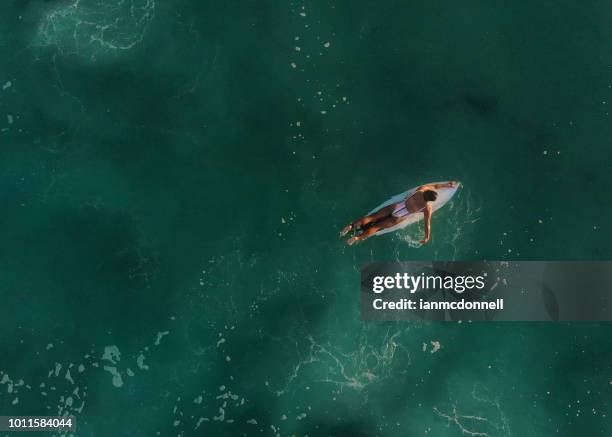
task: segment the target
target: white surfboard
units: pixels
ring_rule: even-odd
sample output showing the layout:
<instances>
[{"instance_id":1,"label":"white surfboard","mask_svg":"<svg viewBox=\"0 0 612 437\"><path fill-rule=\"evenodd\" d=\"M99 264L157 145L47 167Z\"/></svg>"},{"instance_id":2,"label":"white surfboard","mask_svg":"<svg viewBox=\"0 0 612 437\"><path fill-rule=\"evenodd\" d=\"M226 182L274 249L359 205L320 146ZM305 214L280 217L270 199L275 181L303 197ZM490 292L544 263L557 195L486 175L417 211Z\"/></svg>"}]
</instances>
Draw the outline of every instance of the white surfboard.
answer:
<instances>
[{"instance_id":1,"label":"white surfboard","mask_svg":"<svg viewBox=\"0 0 612 437\"><path fill-rule=\"evenodd\" d=\"M434 190L438 193L436 200L430 204L432 204L432 210L435 212L446 204L454 195L458 190L461 185L459 182L454 188L443 188ZM421 211L410 215L403 221L392 227L381 230L373 235L380 235L402 229L422 219L424 215ZM421 185L396 195L381 204L367 214L370 215L389 205L401 202L416 191ZM447 183L451 181L445 182L435 182L422 185L430 185Z\"/></svg>"}]
</instances>

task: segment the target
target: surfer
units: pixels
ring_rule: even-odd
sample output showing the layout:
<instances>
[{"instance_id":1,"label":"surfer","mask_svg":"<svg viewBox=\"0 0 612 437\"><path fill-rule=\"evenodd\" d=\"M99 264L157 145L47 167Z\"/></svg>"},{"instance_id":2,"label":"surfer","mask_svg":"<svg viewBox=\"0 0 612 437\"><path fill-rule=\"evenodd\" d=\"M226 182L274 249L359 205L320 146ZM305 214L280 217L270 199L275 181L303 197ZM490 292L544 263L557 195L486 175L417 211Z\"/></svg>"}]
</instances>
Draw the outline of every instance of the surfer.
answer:
<instances>
[{"instance_id":1,"label":"surfer","mask_svg":"<svg viewBox=\"0 0 612 437\"><path fill-rule=\"evenodd\" d=\"M451 181L452 182L424 185L419 187L403 201L389 205L348 225L339 233L341 237L352 231L360 232L347 240L347 245L352 245L357 242L362 241L382 230L392 227L405 220L413 214L423 213L425 225L425 237L419 242L424 245L431 240L431 220L433 212L431 203L437 199L438 194L435 190L445 188L453 188L457 186L459 182Z\"/></svg>"}]
</instances>

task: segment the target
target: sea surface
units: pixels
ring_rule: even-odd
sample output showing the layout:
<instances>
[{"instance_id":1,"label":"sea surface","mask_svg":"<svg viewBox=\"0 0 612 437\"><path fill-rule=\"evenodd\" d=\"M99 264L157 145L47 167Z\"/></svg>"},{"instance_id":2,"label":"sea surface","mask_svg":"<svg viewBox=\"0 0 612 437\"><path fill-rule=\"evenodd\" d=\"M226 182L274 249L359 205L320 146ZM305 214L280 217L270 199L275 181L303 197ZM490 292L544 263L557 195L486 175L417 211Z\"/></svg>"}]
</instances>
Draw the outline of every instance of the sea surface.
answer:
<instances>
[{"instance_id":1,"label":"sea surface","mask_svg":"<svg viewBox=\"0 0 612 437\"><path fill-rule=\"evenodd\" d=\"M484 436L612 436L612 326L604 323L364 323L359 315L359 267L371 260L612 260L612 120L612 3L604 1L395 1L2 0L0 7L0 414L4 415L75 415L78 436ZM464 183L458 195L433 217L433 241L421 248L422 225L347 247L337 233L343 226L395 194L422 183L453 179Z\"/></svg>"}]
</instances>

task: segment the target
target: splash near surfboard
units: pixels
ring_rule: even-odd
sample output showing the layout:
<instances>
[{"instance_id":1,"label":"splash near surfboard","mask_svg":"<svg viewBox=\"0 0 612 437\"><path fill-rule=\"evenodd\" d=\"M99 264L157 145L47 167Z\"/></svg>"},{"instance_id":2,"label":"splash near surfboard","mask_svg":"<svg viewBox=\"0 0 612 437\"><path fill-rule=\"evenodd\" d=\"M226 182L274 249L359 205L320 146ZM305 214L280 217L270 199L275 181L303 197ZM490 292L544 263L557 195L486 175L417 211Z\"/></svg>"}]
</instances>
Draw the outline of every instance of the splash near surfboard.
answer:
<instances>
[{"instance_id":1,"label":"splash near surfboard","mask_svg":"<svg viewBox=\"0 0 612 437\"><path fill-rule=\"evenodd\" d=\"M421 241L422 245L429 241L431 233L431 218L433 214L451 200L461 186L458 181L447 181L445 182L434 182L418 186L390 198L376 207L363 217L348 225L339 234L343 236L352 231L356 233L346 242L350 245L376 235L386 234L404 228L425 218L425 238Z\"/></svg>"}]
</instances>

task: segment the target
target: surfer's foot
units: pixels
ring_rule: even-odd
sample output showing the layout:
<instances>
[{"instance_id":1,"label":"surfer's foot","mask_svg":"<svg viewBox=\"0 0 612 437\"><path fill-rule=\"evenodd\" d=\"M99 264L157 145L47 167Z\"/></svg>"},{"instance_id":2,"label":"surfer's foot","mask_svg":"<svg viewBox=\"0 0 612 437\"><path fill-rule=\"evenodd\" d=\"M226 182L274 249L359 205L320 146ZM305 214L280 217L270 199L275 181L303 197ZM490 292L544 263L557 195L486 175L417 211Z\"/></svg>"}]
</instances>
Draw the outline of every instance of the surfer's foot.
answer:
<instances>
[{"instance_id":1,"label":"surfer's foot","mask_svg":"<svg viewBox=\"0 0 612 437\"><path fill-rule=\"evenodd\" d=\"M357 237L353 236L347 240L347 244L350 246L354 244L359 241Z\"/></svg>"},{"instance_id":2,"label":"surfer's foot","mask_svg":"<svg viewBox=\"0 0 612 437\"><path fill-rule=\"evenodd\" d=\"M353 229L353 225L351 223L341 230L340 235L341 237L344 236Z\"/></svg>"}]
</instances>

